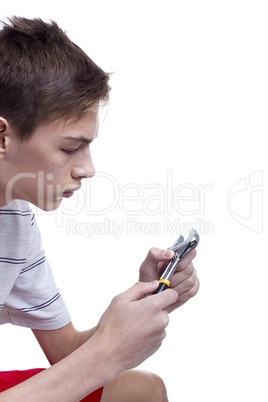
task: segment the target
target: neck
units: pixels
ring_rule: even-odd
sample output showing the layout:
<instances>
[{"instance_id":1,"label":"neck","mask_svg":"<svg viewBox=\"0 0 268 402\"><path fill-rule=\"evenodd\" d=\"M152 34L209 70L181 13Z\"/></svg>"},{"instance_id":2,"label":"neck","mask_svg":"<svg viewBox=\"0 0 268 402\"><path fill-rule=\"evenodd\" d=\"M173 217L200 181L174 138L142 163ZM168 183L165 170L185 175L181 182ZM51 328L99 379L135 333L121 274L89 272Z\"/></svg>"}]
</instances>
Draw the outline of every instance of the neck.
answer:
<instances>
[{"instance_id":1,"label":"neck","mask_svg":"<svg viewBox=\"0 0 268 402\"><path fill-rule=\"evenodd\" d=\"M0 208L6 207L5 206L9 203L6 200L5 194L5 190L0 186Z\"/></svg>"},{"instance_id":2,"label":"neck","mask_svg":"<svg viewBox=\"0 0 268 402\"><path fill-rule=\"evenodd\" d=\"M0 208L2 208L9 204L9 203L13 201L13 198L9 197L6 191L6 187L1 179L1 173L0 175Z\"/></svg>"}]
</instances>

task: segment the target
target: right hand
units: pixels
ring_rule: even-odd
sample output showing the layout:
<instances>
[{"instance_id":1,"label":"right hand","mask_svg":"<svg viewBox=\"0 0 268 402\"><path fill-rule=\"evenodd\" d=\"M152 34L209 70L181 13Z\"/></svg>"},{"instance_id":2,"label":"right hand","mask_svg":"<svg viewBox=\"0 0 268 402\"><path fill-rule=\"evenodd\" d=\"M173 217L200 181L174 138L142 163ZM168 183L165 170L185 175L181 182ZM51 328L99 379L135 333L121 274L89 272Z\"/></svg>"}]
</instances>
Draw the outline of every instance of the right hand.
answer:
<instances>
[{"instance_id":1,"label":"right hand","mask_svg":"<svg viewBox=\"0 0 268 402\"><path fill-rule=\"evenodd\" d=\"M113 299L110 305L101 318L95 332L94 336L98 336L101 343L108 352L110 363L113 363L115 368L118 373L135 367L157 351L166 335L165 329L168 324L169 320L168 314L166 308L177 301L178 295L176 291L168 289L158 294L144 297L156 290L158 286L158 281L146 283L138 282L128 290L120 294Z\"/></svg>"}]
</instances>

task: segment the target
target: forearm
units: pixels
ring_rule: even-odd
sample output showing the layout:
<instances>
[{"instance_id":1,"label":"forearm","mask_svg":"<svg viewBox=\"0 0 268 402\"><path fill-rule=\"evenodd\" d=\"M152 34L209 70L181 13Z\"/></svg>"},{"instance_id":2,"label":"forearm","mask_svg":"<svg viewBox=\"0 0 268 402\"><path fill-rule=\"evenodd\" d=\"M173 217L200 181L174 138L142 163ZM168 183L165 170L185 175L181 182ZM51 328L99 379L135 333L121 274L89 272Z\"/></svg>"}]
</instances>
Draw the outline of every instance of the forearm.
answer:
<instances>
[{"instance_id":1,"label":"forearm","mask_svg":"<svg viewBox=\"0 0 268 402\"><path fill-rule=\"evenodd\" d=\"M7 402L13 401L20 402L34 402L38 399L39 402L51 402L56 400L70 402L78 401L96 389L110 382L118 373L116 369L110 363L109 350L99 343L97 339L93 338L92 339L65 358L51 367L21 384L6 391L0 395L0 402Z\"/></svg>"},{"instance_id":2,"label":"forearm","mask_svg":"<svg viewBox=\"0 0 268 402\"><path fill-rule=\"evenodd\" d=\"M177 300L178 294L170 289L149 298L144 296L154 292L158 285L157 280L149 283L137 283L129 289L113 298L109 306L102 316L96 329L77 334L71 323L61 329L53 331L34 331L43 349L55 360L59 359L60 354L70 352L68 356L57 362L50 368L31 379L9 391L0 400L1 402L20 401L34 402L38 397L39 402L60 400L74 402L79 400L96 389L110 382L121 372L134 368L157 351L166 335L165 329L169 322L166 309ZM70 351L75 347L79 347L74 351ZM89 340L84 340L89 336Z\"/></svg>"},{"instance_id":3,"label":"forearm","mask_svg":"<svg viewBox=\"0 0 268 402\"><path fill-rule=\"evenodd\" d=\"M94 328L84 331L77 331L76 338L73 344L73 351L80 347L81 346L93 336L95 332L97 327L94 327Z\"/></svg>"},{"instance_id":4,"label":"forearm","mask_svg":"<svg viewBox=\"0 0 268 402\"><path fill-rule=\"evenodd\" d=\"M46 356L51 365L53 365L69 355L90 339L95 332L96 327L85 331L80 332L75 329L72 323L70 323L62 328L55 330L32 330L35 336Z\"/></svg>"}]
</instances>

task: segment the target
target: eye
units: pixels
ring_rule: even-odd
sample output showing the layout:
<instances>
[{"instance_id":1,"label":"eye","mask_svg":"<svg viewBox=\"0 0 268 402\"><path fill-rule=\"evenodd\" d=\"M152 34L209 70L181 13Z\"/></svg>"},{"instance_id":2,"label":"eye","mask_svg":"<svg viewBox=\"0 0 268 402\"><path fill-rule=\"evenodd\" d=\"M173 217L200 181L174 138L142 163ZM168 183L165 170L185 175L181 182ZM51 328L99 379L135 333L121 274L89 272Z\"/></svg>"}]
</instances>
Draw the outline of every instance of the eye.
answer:
<instances>
[{"instance_id":1,"label":"eye","mask_svg":"<svg viewBox=\"0 0 268 402\"><path fill-rule=\"evenodd\" d=\"M69 155L73 154L78 151L79 148L75 148L77 149L62 149L63 152Z\"/></svg>"}]
</instances>

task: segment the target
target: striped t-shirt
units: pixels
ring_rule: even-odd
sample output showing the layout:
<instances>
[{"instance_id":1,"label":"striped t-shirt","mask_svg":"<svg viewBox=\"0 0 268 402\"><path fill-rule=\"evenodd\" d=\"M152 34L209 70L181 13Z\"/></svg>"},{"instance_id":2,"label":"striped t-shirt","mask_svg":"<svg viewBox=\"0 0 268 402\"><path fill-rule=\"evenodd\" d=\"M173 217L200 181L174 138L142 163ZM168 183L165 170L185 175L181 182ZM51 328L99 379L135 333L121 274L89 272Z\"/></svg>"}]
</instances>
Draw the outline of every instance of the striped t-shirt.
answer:
<instances>
[{"instance_id":1,"label":"striped t-shirt","mask_svg":"<svg viewBox=\"0 0 268 402\"><path fill-rule=\"evenodd\" d=\"M33 213L28 202L19 200L16 200L7 206L0 209L0 324L9 323L35 329L44 329L51 330L63 327L70 322L70 315L55 283L51 269L44 253L39 230Z\"/></svg>"}]
</instances>

